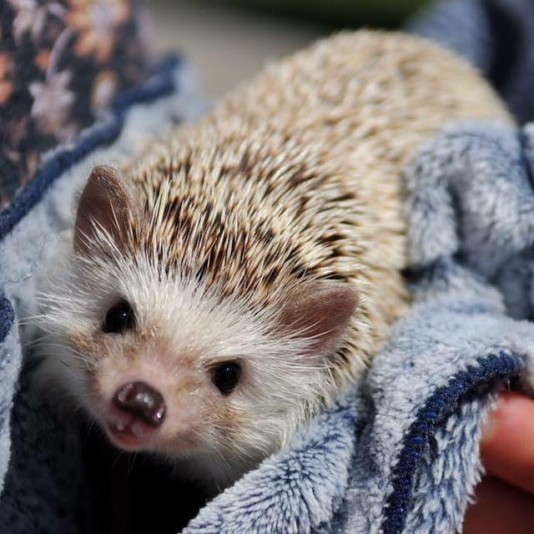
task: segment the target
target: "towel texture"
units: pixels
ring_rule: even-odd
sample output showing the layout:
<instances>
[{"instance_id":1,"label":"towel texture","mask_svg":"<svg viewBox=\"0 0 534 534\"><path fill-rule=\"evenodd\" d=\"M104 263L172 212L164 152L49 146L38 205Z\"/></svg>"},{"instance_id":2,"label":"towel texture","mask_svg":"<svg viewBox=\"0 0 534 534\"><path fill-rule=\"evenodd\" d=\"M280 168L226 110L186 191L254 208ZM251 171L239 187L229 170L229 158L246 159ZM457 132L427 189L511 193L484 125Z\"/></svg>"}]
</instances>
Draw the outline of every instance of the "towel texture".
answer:
<instances>
[{"instance_id":1,"label":"towel texture","mask_svg":"<svg viewBox=\"0 0 534 534\"><path fill-rule=\"evenodd\" d=\"M534 3L528 0L438 0L435 6L423 13L407 27L412 31L430 38L450 48L471 61L490 81L502 95L520 122L523 123L534 119L534 100L531 95L534 80Z\"/></svg>"},{"instance_id":2,"label":"towel texture","mask_svg":"<svg viewBox=\"0 0 534 534\"><path fill-rule=\"evenodd\" d=\"M391 338L364 379L302 430L291 446L268 459L208 504L199 490L151 460L118 455L82 418L66 414L36 393L31 378L37 364L31 357L31 323L16 327L15 319L34 314L35 272L45 252L68 221L72 200L94 162L111 162L134 156L142 140L159 132L174 121L193 118L200 108L187 82L189 75L181 63L166 63L77 139L73 146L59 148L41 166L34 181L0 215L0 479L4 487L0 501L0 533L184 532L189 534L226 533L378 533L449 532L461 530L463 515L481 472L479 441L482 426L501 388L513 387L534 392L533 257L534 233L534 127L526 125L519 128L491 123L448 125L436 139L429 140L406 170L406 212L410 225L410 268L407 273L415 296L411 313L395 325ZM532 3L528 0L451 0L438 4L410 27L455 49L480 67L508 101L521 122L534 116L528 81L534 73ZM503 59L504 42L513 55ZM22 349L27 357L21 374Z\"/></svg>"}]
</instances>

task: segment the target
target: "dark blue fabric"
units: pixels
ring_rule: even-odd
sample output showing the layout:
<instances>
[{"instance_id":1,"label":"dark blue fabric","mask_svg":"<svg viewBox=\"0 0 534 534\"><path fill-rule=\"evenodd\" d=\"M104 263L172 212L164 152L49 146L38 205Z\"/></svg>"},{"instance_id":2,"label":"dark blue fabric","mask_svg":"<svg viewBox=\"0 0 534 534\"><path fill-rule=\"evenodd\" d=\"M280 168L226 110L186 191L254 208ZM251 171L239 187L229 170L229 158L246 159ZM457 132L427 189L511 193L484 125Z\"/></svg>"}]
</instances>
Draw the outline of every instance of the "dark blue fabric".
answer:
<instances>
[{"instance_id":1,"label":"dark blue fabric","mask_svg":"<svg viewBox=\"0 0 534 534\"><path fill-rule=\"evenodd\" d=\"M69 168L82 160L97 148L111 143L121 134L127 111L133 104L143 103L157 99L176 90L173 74L180 60L175 57L170 57L161 63L155 70L153 77L142 86L128 91L119 96L111 108L110 115L101 124L97 124L81 136L77 144L72 148L66 148L60 151L44 164L34 179L21 193L0 215L0 239L4 238L13 228L40 200L43 194L53 182Z\"/></svg>"},{"instance_id":2,"label":"dark blue fabric","mask_svg":"<svg viewBox=\"0 0 534 534\"><path fill-rule=\"evenodd\" d=\"M411 502L413 482L417 470L423 458L425 447L432 438L439 426L471 395L494 389L503 381L510 380L517 377L524 366L524 360L517 355L502 352L496 355L492 354L478 360L479 366L460 372L452 378L447 386L438 389L425 403L404 439L396 467L394 468L392 482L393 490L386 503L382 531L386 534L402 533Z\"/></svg>"},{"instance_id":3,"label":"dark blue fabric","mask_svg":"<svg viewBox=\"0 0 534 534\"><path fill-rule=\"evenodd\" d=\"M14 311L8 299L4 295L0 295L0 344L4 341L6 337L9 332L14 321Z\"/></svg>"}]
</instances>

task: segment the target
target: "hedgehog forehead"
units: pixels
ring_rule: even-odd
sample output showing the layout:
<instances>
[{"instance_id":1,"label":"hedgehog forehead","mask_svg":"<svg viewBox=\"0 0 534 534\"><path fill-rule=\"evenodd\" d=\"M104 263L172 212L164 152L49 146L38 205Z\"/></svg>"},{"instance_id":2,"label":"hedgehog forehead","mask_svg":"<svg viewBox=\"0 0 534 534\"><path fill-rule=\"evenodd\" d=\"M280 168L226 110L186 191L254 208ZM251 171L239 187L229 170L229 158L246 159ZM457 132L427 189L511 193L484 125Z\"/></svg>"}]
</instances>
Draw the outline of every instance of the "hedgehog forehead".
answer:
<instances>
[{"instance_id":1,"label":"hedgehog forehead","mask_svg":"<svg viewBox=\"0 0 534 534\"><path fill-rule=\"evenodd\" d=\"M253 301L260 305L267 305L275 294L273 288L294 285L295 279L294 271L305 269L296 251L291 255L291 242L280 243L276 240L275 231L268 222L258 221L244 225L230 214L219 211L208 203L202 211L189 212L182 210L179 216L170 214L162 223L161 228L146 240L144 245L148 255L165 275L191 278L206 285L221 299L237 299Z\"/></svg>"},{"instance_id":2,"label":"hedgehog forehead","mask_svg":"<svg viewBox=\"0 0 534 534\"><path fill-rule=\"evenodd\" d=\"M282 284L294 277L291 273L300 259L293 243L293 236L281 236L281 230L271 218L271 211L266 209L264 214L253 211L243 198L229 192L224 199L181 192L181 196L159 195L160 200L153 208L145 212L146 224L141 225L142 231L138 235L137 249L142 251L159 270L167 276L185 276L205 282L222 296L246 298L254 293L270 291L275 283Z\"/></svg>"},{"instance_id":3,"label":"hedgehog forehead","mask_svg":"<svg viewBox=\"0 0 534 534\"><path fill-rule=\"evenodd\" d=\"M138 333L142 339L155 340L172 348L191 351L211 359L231 357L241 354L245 355L256 352L267 341L264 318L252 312L247 303L235 299L221 298L202 282L196 279L178 274L166 275L147 256L141 255L134 261L124 260L116 264L114 269L108 269L107 273L100 274L99 289L92 285L94 292L108 292L107 304L111 304L118 298L127 300L135 310Z\"/></svg>"}]
</instances>

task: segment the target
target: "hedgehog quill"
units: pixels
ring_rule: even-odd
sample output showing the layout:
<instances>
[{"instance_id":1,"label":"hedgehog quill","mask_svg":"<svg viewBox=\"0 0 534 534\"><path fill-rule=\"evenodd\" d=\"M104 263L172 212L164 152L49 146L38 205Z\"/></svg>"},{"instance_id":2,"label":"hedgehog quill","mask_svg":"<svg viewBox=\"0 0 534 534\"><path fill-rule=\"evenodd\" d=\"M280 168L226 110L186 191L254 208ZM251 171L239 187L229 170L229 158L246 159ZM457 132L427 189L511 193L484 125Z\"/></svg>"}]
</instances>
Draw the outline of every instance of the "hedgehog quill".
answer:
<instances>
[{"instance_id":1,"label":"hedgehog quill","mask_svg":"<svg viewBox=\"0 0 534 534\"><path fill-rule=\"evenodd\" d=\"M511 121L499 99L473 69L453 54L423 40L399 34L363 31L336 35L267 68L256 80L230 94L197 123L178 127L169 140L149 145L139 159L119 168L102 165L93 170L79 200L71 239L64 253L64 266L45 289L43 329L59 349L46 357L48 370L103 429L115 446L130 451L148 451L176 460L188 472L216 489L226 487L271 454L287 445L301 426L359 377L387 337L389 327L409 306L409 297L401 273L406 264L406 225L403 214L402 168L414 151L448 122L479 118Z\"/></svg>"}]
</instances>

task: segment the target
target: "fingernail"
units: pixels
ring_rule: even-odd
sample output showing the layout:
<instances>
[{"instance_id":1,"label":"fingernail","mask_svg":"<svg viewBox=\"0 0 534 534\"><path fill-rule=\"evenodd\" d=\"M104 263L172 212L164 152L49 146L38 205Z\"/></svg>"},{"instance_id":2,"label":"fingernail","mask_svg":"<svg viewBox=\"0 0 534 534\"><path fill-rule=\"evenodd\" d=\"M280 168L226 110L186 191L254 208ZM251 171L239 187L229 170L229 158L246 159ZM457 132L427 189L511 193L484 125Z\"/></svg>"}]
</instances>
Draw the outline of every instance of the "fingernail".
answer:
<instances>
[{"instance_id":1,"label":"fingernail","mask_svg":"<svg viewBox=\"0 0 534 534\"><path fill-rule=\"evenodd\" d=\"M507 394L501 394L488 411L487 415L487 419L483 426L483 430L482 434L481 443L485 444L490 441L494 438L498 430L500 413L504 407L504 405L509 401Z\"/></svg>"},{"instance_id":2,"label":"fingernail","mask_svg":"<svg viewBox=\"0 0 534 534\"><path fill-rule=\"evenodd\" d=\"M485 444L491 441L495 436L497 432L498 427L498 423L496 421L495 413L497 410L493 407L488 414L488 418L484 424L482 431L481 444Z\"/></svg>"}]
</instances>

